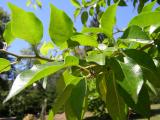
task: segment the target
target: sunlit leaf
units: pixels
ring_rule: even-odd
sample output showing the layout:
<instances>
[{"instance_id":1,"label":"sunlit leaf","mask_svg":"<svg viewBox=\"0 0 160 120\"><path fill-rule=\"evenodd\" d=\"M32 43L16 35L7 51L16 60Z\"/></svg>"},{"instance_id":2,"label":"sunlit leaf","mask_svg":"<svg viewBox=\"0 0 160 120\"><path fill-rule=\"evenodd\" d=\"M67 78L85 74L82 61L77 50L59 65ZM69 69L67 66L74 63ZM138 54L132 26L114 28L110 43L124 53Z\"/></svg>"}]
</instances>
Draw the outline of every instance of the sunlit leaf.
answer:
<instances>
[{"instance_id":1,"label":"sunlit leaf","mask_svg":"<svg viewBox=\"0 0 160 120\"><path fill-rule=\"evenodd\" d=\"M73 34L73 23L72 21L64 11L60 10L53 5L52 4L50 5L51 9L50 20L49 33L52 40L56 45L63 49L66 48L67 48L67 41Z\"/></svg>"},{"instance_id":2,"label":"sunlit leaf","mask_svg":"<svg viewBox=\"0 0 160 120\"><path fill-rule=\"evenodd\" d=\"M4 32L3 35L5 41L5 43L6 41L9 46L13 41L15 38L12 33L11 30L11 23L9 22L6 27Z\"/></svg>"},{"instance_id":3,"label":"sunlit leaf","mask_svg":"<svg viewBox=\"0 0 160 120\"><path fill-rule=\"evenodd\" d=\"M8 95L6 99L5 98L5 102L7 101L16 95L24 89L40 79L45 77L56 72L61 69L67 67L71 66L75 66L79 64L78 59L76 59L76 57L75 57L70 56L66 57L64 64L63 62L56 62L50 63L39 65L35 65L30 69L23 72L19 74L16 78Z\"/></svg>"},{"instance_id":4,"label":"sunlit leaf","mask_svg":"<svg viewBox=\"0 0 160 120\"><path fill-rule=\"evenodd\" d=\"M23 39L30 43L31 44L36 45L34 44L39 44L43 36L43 26L41 22L33 13L24 11L24 10L10 3L8 3L9 7L10 8L12 13L11 16L11 31L14 37Z\"/></svg>"},{"instance_id":5,"label":"sunlit leaf","mask_svg":"<svg viewBox=\"0 0 160 120\"><path fill-rule=\"evenodd\" d=\"M143 13L144 12L151 12L153 8L156 3L156 0L154 0L154 1L149 3L144 6L141 12Z\"/></svg>"},{"instance_id":6,"label":"sunlit leaf","mask_svg":"<svg viewBox=\"0 0 160 120\"><path fill-rule=\"evenodd\" d=\"M8 71L12 68L11 67L10 61L7 60L3 58L0 58L0 73L3 72Z\"/></svg>"},{"instance_id":7,"label":"sunlit leaf","mask_svg":"<svg viewBox=\"0 0 160 120\"><path fill-rule=\"evenodd\" d=\"M71 0L69 1L73 4L72 5L78 8L81 7L80 2L79 4L78 0Z\"/></svg>"},{"instance_id":8,"label":"sunlit leaf","mask_svg":"<svg viewBox=\"0 0 160 120\"><path fill-rule=\"evenodd\" d=\"M146 27L152 25L160 25L160 12L146 12L142 13L136 16L129 22L129 26L134 25L136 25L140 27Z\"/></svg>"},{"instance_id":9,"label":"sunlit leaf","mask_svg":"<svg viewBox=\"0 0 160 120\"><path fill-rule=\"evenodd\" d=\"M101 27L102 27L104 32L108 37L112 37L113 33L113 28L116 22L116 17L115 19L116 15L116 11L118 4L116 4L118 3L114 4L108 7L107 9L103 14L101 20Z\"/></svg>"},{"instance_id":10,"label":"sunlit leaf","mask_svg":"<svg viewBox=\"0 0 160 120\"><path fill-rule=\"evenodd\" d=\"M71 40L76 41L81 45L86 46L92 46L97 47L98 46L97 37L97 36L88 35L82 34L78 34L80 35L75 35L71 37Z\"/></svg>"},{"instance_id":11,"label":"sunlit leaf","mask_svg":"<svg viewBox=\"0 0 160 120\"><path fill-rule=\"evenodd\" d=\"M51 42L44 42L41 47L40 49L40 53L43 55L47 55L49 51L50 50L54 48L53 43Z\"/></svg>"}]
</instances>

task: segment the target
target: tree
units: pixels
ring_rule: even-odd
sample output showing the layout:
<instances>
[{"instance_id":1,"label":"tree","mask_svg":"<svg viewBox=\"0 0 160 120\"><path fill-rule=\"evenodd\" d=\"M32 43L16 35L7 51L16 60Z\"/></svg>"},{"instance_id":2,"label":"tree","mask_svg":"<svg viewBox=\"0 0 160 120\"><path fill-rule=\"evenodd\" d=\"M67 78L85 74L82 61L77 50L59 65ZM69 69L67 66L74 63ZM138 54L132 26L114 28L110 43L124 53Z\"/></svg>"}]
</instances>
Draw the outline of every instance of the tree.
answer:
<instances>
[{"instance_id":1,"label":"tree","mask_svg":"<svg viewBox=\"0 0 160 120\"><path fill-rule=\"evenodd\" d=\"M111 5L109 3L106 9L107 10L98 12L98 20L100 25L96 27L87 27L88 8L91 15L96 10L100 10L101 7L106 7L106 0L92 0L88 2L82 0L82 4L75 0L70 0L76 8L75 16L82 12L81 19L84 26L83 30L81 32L77 32L72 21L64 11L60 10L53 5L50 5L51 11L49 30L49 33L53 43L62 51L61 57L56 57L54 56L48 57L48 55L44 56L43 52L47 53L50 48L50 43L45 43L41 52L43 54L39 54L38 47L43 35L43 26L41 22L33 13L27 12L11 3L8 4L12 13L11 21L8 25L4 33L5 41L9 44L16 38L20 38L25 40L32 45L35 55L18 55L1 49L0 52L11 55L17 58L17 62L23 59L34 59L39 60L42 64L35 64L32 68L21 73L17 76L7 97L3 102L6 102L29 86L45 77L55 73L60 70L64 70L62 78L57 81L57 86L58 96L49 114L49 120L54 116L63 105L65 110L67 120L82 120L87 106L88 89L87 82L92 79L96 79L96 88L108 111L113 120L123 120L127 119L128 111L129 107L146 118L150 118L150 107L149 92L156 94L155 88L160 88L159 71L160 73L159 64L159 40L160 16L159 5L155 10L151 10L157 1L150 2L144 6L138 15L131 19L127 27L124 31L114 29L116 23L115 19L117 6L123 1L117 2ZM84 57L73 56L76 46L90 46L94 49L89 50ZM5 63L0 68L2 70L8 70L9 63L4 59L1 60ZM99 34L104 34L105 36L100 44L97 41ZM123 34L116 39L114 35L119 32Z\"/></svg>"}]
</instances>

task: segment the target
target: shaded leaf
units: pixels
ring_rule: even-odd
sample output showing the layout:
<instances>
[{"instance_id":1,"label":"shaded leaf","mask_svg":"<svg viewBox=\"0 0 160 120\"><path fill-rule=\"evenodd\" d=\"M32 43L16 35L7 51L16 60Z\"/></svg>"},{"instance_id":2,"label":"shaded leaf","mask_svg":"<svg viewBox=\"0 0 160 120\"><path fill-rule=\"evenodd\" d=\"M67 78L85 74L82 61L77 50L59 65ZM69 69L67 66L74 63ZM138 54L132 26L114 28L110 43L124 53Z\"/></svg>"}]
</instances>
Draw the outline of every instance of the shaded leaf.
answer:
<instances>
[{"instance_id":1,"label":"shaded leaf","mask_svg":"<svg viewBox=\"0 0 160 120\"><path fill-rule=\"evenodd\" d=\"M106 99L106 103L107 109L113 120L125 120L127 116L125 115L127 115L127 111L126 106L122 98L119 94L118 92L117 85L114 73L112 71L108 71L105 76L106 76L107 92Z\"/></svg>"},{"instance_id":2,"label":"shaded leaf","mask_svg":"<svg viewBox=\"0 0 160 120\"><path fill-rule=\"evenodd\" d=\"M84 79L80 81L75 87L76 88L73 88L71 95L66 104L66 107L69 108L70 112L68 111L67 110L69 109L66 109L66 113L67 119L71 118L74 119L72 118L77 118L77 120L81 120L83 117L84 113L84 109L85 99L87 88L86 82ZM71 112L73 113L70 113Z\"/></svg>"},{"instance_id":3,"label":"shaded leaf","mask_svg":"<svg viewBox=\"0 0 160 120\"><path fill-rule=\"evenodd\" d=\"M86 25L88 18L88 13L89 12L85 11L81 14L81 21L83 25Z\"/></svg>"}]
</instances>

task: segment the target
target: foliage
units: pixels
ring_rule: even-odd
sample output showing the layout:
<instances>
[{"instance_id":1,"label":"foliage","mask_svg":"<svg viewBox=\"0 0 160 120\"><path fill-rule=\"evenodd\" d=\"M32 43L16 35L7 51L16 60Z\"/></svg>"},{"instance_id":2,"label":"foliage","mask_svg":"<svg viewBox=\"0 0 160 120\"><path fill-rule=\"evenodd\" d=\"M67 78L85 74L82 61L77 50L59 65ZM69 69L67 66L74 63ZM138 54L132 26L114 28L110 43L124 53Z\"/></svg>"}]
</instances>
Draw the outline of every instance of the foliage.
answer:
<instances>
[{"instance_id":1,"label":"foliage","mask_svg":"<svg viewBox=\"0 0 160 120\"><path fill-rule=\"evenodd\" d=\"M160 83L159 74L160 70L159 59L160 46L159 41L160 14L159 9L151 10L156 2L149 3L139 11L140 13L129 22L127 28L123 31L122 36L118 37L118 38L114 36L119 30L115 32L114 27L116 23L116 11L119 4L126 3L122 0L113 4L108 6L104 12L100 11L100 7L106 7L106 2L102 0L92 0L88 2L82 0L82 5L76 0L71 0L72 4L76 7L76 16L80 13L77 9L86 8L90 7L90 15L93 15L95 9L98 16L99 26L91 28L87 26L87 15L86 11L82 11L82 23L85 27L81 32L77 32L72 21L64 11L60 10L53 5L50 5L51 10L49 30L49 33L53 43L62 50L63 53L61 59L57 59L51 55L51 58L40 56L37 47L41 40L43 33L43 27L41 22L33 13L27 12L9 2L9 6L12 12L9 32L6 34L9 36L13 36L13 38L22 38L33 46L35 55L31 56L13 54L4 50L0 50L0 52L6 53L16 57L18 62L22 59L34 59L39 60L42 64L35 64L31 69L24 71L17 76L7 97L3 102L6 102L19 93L36 82L58 71L63 69L63 73L62 78L58 80L57 85L58 96L49 114L49 119L51 120L61 107L64 105L67 120L82 120L87 107L89 92L87 82L92 79L96 79L96 88L108 111L113 120L123 120L127 119L128 109L129 107L148 119L150 116L150 103L149 92L157 93L155 89L160 87ZM83 57L77 55L73 56L74 53L79 46L92 46L91 50L87 51ZM99 33L106 35L102 39L101 43L98 42L98 37ZM17 13L21 13L17 17ZM25 16L25 20L21 19ZM28 34L24 29L28 30ZM143 5L140 1L140 5L143 6Z\"/></svg>"}]
</instances>

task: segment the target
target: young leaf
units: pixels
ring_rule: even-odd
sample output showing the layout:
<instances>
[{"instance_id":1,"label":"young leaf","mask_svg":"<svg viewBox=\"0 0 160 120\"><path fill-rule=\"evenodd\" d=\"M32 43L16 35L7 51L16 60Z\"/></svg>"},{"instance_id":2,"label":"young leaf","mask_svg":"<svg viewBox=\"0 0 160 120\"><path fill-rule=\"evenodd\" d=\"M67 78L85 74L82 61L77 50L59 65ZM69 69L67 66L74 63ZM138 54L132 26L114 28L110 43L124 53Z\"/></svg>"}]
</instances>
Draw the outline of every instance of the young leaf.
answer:
<instances>
[{"instance_id":1,"label":"young leaf","mask_svg":"<svg viewBox=\"0 0 160 120\"><path fill-rule=\"evenodd\" d=\"M40 49L40 53L45 56L46 55L48 54L49 50L54 48L53 43L51 42L44 42Z\"/></svg>"},{"instance_id":2,"label":"young leaf","mask_svg":"<svg viewBox=\"0 0 160 120\"><path fill-rule=\"evenodd\" d=\"M93 16L94 14L94 7L91 7L89 11L90 16Z\"/></svg>"},{"instance_id":3,"label":"young leaf","mask_svg":"<svg viewBox=\"0 0 160 120\"><path fill-rule=\"evenodd\" d=\"M53 5L52 4L50 5L51 9L50 20L49 33L52 40L56 45L63 49L67 47L67 41L73 34L73 23L72 21L67 15L64 11L60 10Z\"/></svg>"},{"instance_id":4,"label":"young leaf","mask_svg":"<svg viewBox=\"0 0 160 120\"><path fill-rule=\"evenodd\" d=\"M36 45L34 44L39 44L43 36L43 26L41 22L33 13L24 11L24 10L10 3L8 3L9 8L10 8L12 13L11 16L11 31L14 37L26 40L28 42L31 44Z\"/></svg>"},{"instance_id":5,"label":"young leaf","mask_svg":"<svg viewBox=\"0 0 160 120\"><path fill-rule=\"evenodd\" d=\"M94 62L100 65L105 65L105 57L106 57L103 53L99 53L96 51L90 51L89 53L88 51L88 56L86 57L86 61L89 62Z\"/></svg>"},{"instance_id":6,"label":"young leaf","mask_svg":"<svg viewBox=\"0 0 160 120\"><path fill-rule=\"evenodd\" d=\"M86 11L84 11L81 16L81 21L83 25L86 25L88 18L88 12Z\"/></svg>"},{"instance_id":7,"label":"young leaf","mask_svg":"<svg viewBox=\"0 0 160 120\"><path fill-rule=\"evenodd\" d=\"M9 71L11 68L10 61L7 60L3 58L0 58L0 74L2 72Z\"/></svg>"},{"instance_id":8,"label":"young leaf","mask_svg":"<svg viewBox=\"0 0 160 120\"><path fill-rule=\"evenodd\" d=\"M160 12L147 12L140 14L136 16L130 21L128 26L135 25L139 26L140 27L146 27L152 25L152 26L155 25L160 25Z\"/></svg>"},{"instance_id":9,"label":"young leaf","mask_svg":"<svg viewBox=\"0 0 160 120\"><path fill-rule=\"evenodd\" d=\"M118 92L117 85L114 73L111 71L110 71L105 75L106 79L107 88L106 103L107 109L113 120L126 120L127 111L126 106L124 102L122 97L120 96Z\"/></svg>"},{"instance_id":10,"label":"young leaf","mask_svg":"<svg viewBox=\"0 0 160 120\"><path fill-rule=\"evenodd\" d=\"M79 0L70 0L70 1L74 7L75 5L76 8L80 8L81 6L79 2L77 1Z\"/></svg>"},{"instance_id":11,"label":"young leaf","mask_svg":"<svg viewBox=\"0 0 160 120\"><path fill-rule=\"evenodd\" d=\"M11 24L10 21L7 25L3 34L4 39L7 43L9 45L12 43L15 38L12 33L11 30Z\"/></svg>"},{"instance_id":12,"label":"young leaf","mask_svg":"<svg viewBox=\"0 0 160 120\"><path fill-rule=\"evenodd\" d=\"M116 17L116 8L117 10L118 3L117 3L115 4L114 4L108 7L108 8L103 14L101 18L101 27L102 27L104 32L108 37L112 37L113 33L113 28L116 22L115 15Z\"/></svg>"},{"instance_id":13,"label":"young leaf","mask_svg":"<svg viewBox=\"0 0 160 120\"><path fill-rule=\"evenodd\" d=\"M94 36L82 34L77 34L79 35L75 35L71 37L71 40L76 41L81 45L86 46L90 46L97 47L98 46L97 37L98 36Z\"/></svg>"},{"instance_id":14,"label":"young leaf","mask_svg":"<svg viewBox=\"0 0 160 120\"><path fill-rule=\"evenodd\" d=\"M78 8L74 11L74 21L76 19L79 14L80 14L81 10L82 9Z\"/></svg>"},{"instance_id":15,"label":"young leaf","mask_svg":"<svg viewBox=\"0 0 160 120\"><path fill-rule=\"evenodd\" d=\"M8 101L10 99L16 95L24 89L40 79L45 77L56 72L61 69L66 67L78 65L78 59L75 58L77 57L67 56L65 60L65 63L59 62L50 63L39 65L34 65L32 68L21 73L17 76L13 84L8 96L7 97L4 102Z\"/></svg>"},{"instance_id":16,"label":"young leaf","mask_svg":"<svg viewBox=\"0 0 160 120\"><path fill-rule=\"evenodd\" d=\"M94 27L88 27L90 28L86 27L83 27L82 32L83 33L95 33L96 34L104 32L103 31L103 29Z\"/></svg>"},{"instance_id":17,"label":"young leaf","mask_svg":"<svg viewBox=\"0 0 160 120\"><path fill-rule=\"evenodd\" d=\"M141 12L143 13L146 12L151 12L153 8L156 3L156 0L152 1L154 2L151 2L144 6Z\"/></svg>"}]
</instances>

